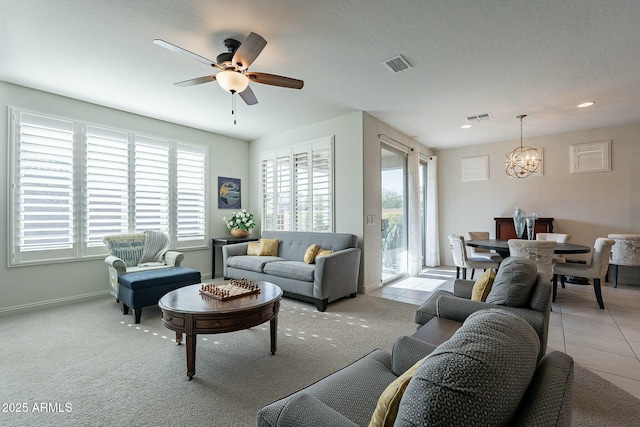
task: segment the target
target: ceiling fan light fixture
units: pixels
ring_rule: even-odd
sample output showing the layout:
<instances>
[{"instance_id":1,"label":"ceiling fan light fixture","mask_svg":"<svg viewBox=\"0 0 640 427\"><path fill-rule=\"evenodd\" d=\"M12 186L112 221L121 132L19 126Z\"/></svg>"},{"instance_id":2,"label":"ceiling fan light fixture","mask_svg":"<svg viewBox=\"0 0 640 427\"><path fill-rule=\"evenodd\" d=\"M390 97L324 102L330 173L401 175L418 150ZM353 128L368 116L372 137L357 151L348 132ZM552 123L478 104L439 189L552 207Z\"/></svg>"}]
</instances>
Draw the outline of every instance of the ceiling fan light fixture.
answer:
<instances>
[{"instance_id":1,"label":"ceiling fan light fixture","mask_svg":"<svg viewBox=\"0 0 640 427\"><path fill-rule=\"evenodd\" d=\"M244 74L236 71L228 70L224 70L216 74L216 80L223 89L231 93L240 93L244 91L249 85L249 81L248 77Z\"/></svg>"}]
</instances>

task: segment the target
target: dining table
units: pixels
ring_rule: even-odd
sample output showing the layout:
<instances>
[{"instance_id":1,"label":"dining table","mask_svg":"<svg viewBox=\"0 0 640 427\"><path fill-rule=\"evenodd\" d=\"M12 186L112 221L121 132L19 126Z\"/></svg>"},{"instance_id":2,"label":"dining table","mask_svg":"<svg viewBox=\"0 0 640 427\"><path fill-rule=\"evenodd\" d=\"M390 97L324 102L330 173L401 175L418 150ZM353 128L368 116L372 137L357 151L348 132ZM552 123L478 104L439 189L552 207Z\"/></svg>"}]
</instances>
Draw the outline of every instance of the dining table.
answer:
<instances>
[{"instance_id":1,"label":"dining table","mask_svg":"<svg viewBox=\"0 0 640 427\"><path fill-rule=\"evenodd\" d=\"M473 239L465 241L465 244L470 247L494 250L497 253L503 258L509 257L510 253L508 244L508 240L492 239ZM555 254L572 254L591 253L591 247L584 245L569 243L558 243L554 251Z\"/></svg>"}]
</instances>

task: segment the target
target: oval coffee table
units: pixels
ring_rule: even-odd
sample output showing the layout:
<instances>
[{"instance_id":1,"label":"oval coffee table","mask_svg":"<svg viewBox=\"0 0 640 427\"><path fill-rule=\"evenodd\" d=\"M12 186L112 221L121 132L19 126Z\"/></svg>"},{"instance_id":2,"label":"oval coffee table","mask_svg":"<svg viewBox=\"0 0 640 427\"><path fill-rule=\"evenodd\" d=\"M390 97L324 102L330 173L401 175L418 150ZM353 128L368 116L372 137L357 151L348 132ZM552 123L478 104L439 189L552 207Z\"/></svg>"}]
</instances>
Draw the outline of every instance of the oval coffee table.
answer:
<instances>
[{"instance_id":1,"label":"oval coffee table","mask_svg":"<svg viewBox=\"0 0 640 427\"><path fill-rule=\"evenodd\" d=\"M226 300L219 300L213 297L200 294L200 284L183 287L170 292L161 298L158 304L162 312L162 320L165 327L176 332L176 341L179 346L182 341L182 333L186 334L187 375L190 381L195 374L195 362L197 334L213 334L236 331L250 328L261 324L270 321L271 354L275 353L277 345L277 320L282 292L279 287L269 282L260 281L255 283L260 287L260 293L248 295Z\"/></svg>"}]
</instances>

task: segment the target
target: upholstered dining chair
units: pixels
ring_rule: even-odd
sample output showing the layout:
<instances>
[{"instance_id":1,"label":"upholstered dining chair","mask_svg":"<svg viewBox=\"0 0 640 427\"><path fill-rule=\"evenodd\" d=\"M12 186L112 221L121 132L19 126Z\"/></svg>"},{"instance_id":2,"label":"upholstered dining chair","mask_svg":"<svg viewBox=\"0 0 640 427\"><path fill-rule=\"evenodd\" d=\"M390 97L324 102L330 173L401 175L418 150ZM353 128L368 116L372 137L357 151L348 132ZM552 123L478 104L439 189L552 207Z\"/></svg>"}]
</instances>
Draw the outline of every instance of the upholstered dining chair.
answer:
<instances>
[{"instance_id":1,"label":"upholstered dining chair","mask_svg":"<svg viewBox=\"0 0 640 427\"><path fill-rule=\"evenodd\" d=\"M462 279L466 279L467 269L471 269L471 279L473 279L474 271L476 269L480 269L485 270L489 268L497 270L500 264L500 262L492 260L487 260L486 258L468 257L467 255L465 241L464 237L459 235L452 234L448 236L450 243L454 261L454 265L456 266L456 278L460 278L460 272L462 269Z\"/></svg>"},{"instance_id":2,"label":"upholstered dining chair","mask_svg":"<svg viewBox=\"0 0 640 427\"><path fill-rule=\"evenodd\" d=\"M470 251L471 258L484 258L488 260L498 262L502 262L502 257L498 254L488 249L480 248L469 247ZM489 232L481 231L475 231L473 232L466 232L466 239L471 240L487 240L491 238Z\"/></svg>"},{"instance_id":3,"label":"upholstered dining chair","mask_svg":"<svg viewBox=\"0 0 640 427\"><path fill-rule=\"evenodd\" d=\"M559 275L562 282L565 276L573 276L588 279L593 283L595 295L600 309L604 309L604 307L601 290L601 283L604 279L608 269L612 247L615 243L614 239L604 238L597 238L595 242L590 264L566 263L554 263L552 267L553 275L552 284L553 282L553 301L556 301L557 289L557 281Z\"/></svg>"},{"instance_id":4,"label":"upholstered dining chair","mask_svg":"<svg viewBox=\"0 0 640 427\"><path fill-rule=\"evenodd\" d=\"M553 274L552 269L554 250L557 245L556 241L536 240L508 239L508 244L511 256L516 256L528 258L536 264L539 273L546 280L551 281Z\"/></svg>"}]
</instances>

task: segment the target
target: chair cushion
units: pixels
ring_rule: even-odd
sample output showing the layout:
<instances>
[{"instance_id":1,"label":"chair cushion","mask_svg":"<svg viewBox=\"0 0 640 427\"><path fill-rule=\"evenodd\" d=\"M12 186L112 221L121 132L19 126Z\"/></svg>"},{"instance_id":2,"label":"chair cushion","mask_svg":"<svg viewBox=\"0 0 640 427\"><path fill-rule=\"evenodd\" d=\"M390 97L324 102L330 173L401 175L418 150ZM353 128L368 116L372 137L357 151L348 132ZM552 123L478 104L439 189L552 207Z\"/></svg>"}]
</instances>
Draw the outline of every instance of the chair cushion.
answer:
<instances>
[{"instance_id":1,"label":"chair cushion","mask_svg":"<svg viewBox=\"0 0 640 427\"><path fill-rule=\"evenodd\" d=\"M145 231L145 237L142 255L139 264L154 262L162 262L165 254L169 248L170 242L168 236L162 232L147 230L149 231Z\"/></svg>"},{"instance_id":2,"label":"chair cushion","mask_svg":"<svg viewBox=\"0 0 640 427\"><path fill-rule=\"evenodd\" d=\"M496 272L492 269L488 269L477 279L473 286L471 300L484 302L492 287L493 282L495 278Z\"/></svg>"},{"instance_id":3,"label":"chair cushion","mask_svg":"<svg viewBox=\"0 0 640 427\"><path fill-rule=\"evenodd\" d=\"M539 339L532 327L524 320L504 310L489 309L479 311L469 316L466 322L448 341L437 347L418 369L409 383L399 406L396 425L463 425L468 426L507 425L514 416L534 374L539 352Z\"/></svg>"},{"instance_id":4,"label":"chair cushion","mask_svg":"<svg viewBox=\"0 0 640 427\"><path fill-rule=\"evenodd\" d=\"M133 290L154 287L174 283L199 283L201 276L199 271L184 267L168 267L170 268L155 269L123 274L118 277L118 281L120 285L127 287Z\"/></svg>"},{"instance_id":5,"label":"chair cushion","mask_svg":"<svg viewBox=\"0 0 640 427\"><path fill-rule=\"evenodd\" d=\"M261 257L252 256L246 255L248 256L237 256L229 257L227 261L228 267L231 267L255 272L262 273L265 265L272 262L280 261L284 261L284 259L279 257L271 256L259 256Z\"/></svg>"},{"instance_id":6,"label":"chair cushion","mask_svg":"<svg viewBox=\"0 0 640 427\"><path fill-rule=\"evenodd\" d=\"M264 273L276 276L283 277L310 282L313 282L314 279L315 265L297 261L280 261L276 262L271 262L266 264L263 268Z\"/></svg>"},{"instance_id":7,"label":"chair cushion","mask_svg":"<svg viewBox=\"0 0 640 427\"><path fill-rule=\"evenodd\" d=\"M508 257L502 262L494 280L492 287L486 299L486 303L491 303L515 307L519 307L528 306L529 299L537 278L537 265L532 261L523 257Z\"/></svg>"},{"instance_id":8,"label":"chair cushion","mask_svg":"<svg viewBox=\"0 0 640 427\"><path fill-rule=\"evenodd\" d=\"M141 233L136 234L128 234L109 236L104 237L103 241L111 254L123 260L127 267L137 266L142 256L145 239L145 234Z\"/></svg>"}]
</instances>

